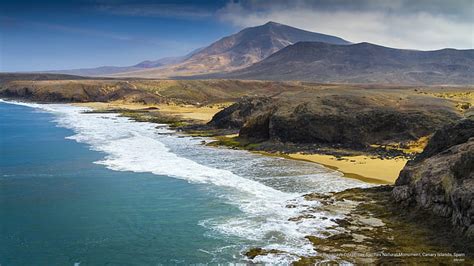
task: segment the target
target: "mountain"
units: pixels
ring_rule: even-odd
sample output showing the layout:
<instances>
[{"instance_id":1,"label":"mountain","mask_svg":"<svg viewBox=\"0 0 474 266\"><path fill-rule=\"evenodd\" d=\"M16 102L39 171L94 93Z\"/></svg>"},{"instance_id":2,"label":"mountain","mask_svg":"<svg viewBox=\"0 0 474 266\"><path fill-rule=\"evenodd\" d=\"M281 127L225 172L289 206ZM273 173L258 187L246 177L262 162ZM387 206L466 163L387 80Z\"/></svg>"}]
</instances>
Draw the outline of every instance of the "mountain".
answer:
<instances>
[{"instance_id":1,"label":"mountain","mask_svg":"<svg viewBox=\"0 0 474 266\"><path fill-rule=\"evenodd\" d=\"M144 61L132 66L126 66L122 67L116 66L104 66L93 68L87 68L64 70L58 70L46 71L49 73L54 73L74 75L91 76L100 76L107 75L124 72L137 71L145 69L163 66L170 64L174 64L184 60L183 56L179 57L168 57L152 61L148 60Z\"/></svg>"},{"instance_id":2,"label":"mountain","mask_svg":"<svg viewBox=\"0 0 474 266\"><path fill-rule=\"evenodd\" d=\"M335 44L351 44L347 41L337 37L318 33L310 32L274 22L269 22L261 26L246 28L237 33L221 39L204 48L182 62L172 65L139 71L118 74L119 76L150 77L183 76L197 74L229 71L243 68L258 62L285 47L301 41L308 41L323 42Z\"/></svg>"},{"instance_id":3,"label":"mountain","mask_svg":"<svg viewBox=\"0 0 474 266\"><path fill-rule=\"evenodd\" d=\"M122 67L116 66L104 66L93 68L72 69L68 70L59 70L45 71L48 73L69 74L71 75L92 76L104 76L113 74L118 73L127 72L138 71L151 68L162 67L167 65L176 64L181 62L189 58L198 52L202 50L202 48L199 48L186 55L182 56L172 57L167 57L156 60L147 60L131 66L126 66Z\"/></svg>"},{"instance_id":4,"label":"mountain","mask_svg":"<svg viewBox=\"0 0 474 266\"><path fill-rule=\"evenodd\" d=\"M474 50L467 50L445 49L433 51L425 51L394 49L367 43L362 43L347 45L339 45L317 42L300 42L289 46L273 54L267 58L247 68L231 72L207 77L218 78L269 80L296 80L318 82L353 83L380 83L403 84L474 84Z\"/></svg>"},{"instance_id":5,"label":"mountain","mask_svg":"<svg viewBox=\"0 0 474 266\"><path fill-rule=\"evenodd\" d=\"M177 57L167 57L156 60L149 60L143 61L135 65L134 66L134 67L143 68L150 68L159 67L167 65L174 64L184 61L187 57L188 56L181 56Z\"/></svg>"},{"instance_id":6,"label":"mountain","mask_svg":"<svg viewBox=\"0 0 474 266\"><path fill-rule=\"evenodd\" d=\"M46 71L48 73L69 74L67 75L93 76L99 76L108 75L112 74L117 73L132 71L142 70L143 68L131 66L117 67L119 66L100 66L102 67L90 68L73 69L63 70L54 70Z\"/></svg>"}]
</instances>

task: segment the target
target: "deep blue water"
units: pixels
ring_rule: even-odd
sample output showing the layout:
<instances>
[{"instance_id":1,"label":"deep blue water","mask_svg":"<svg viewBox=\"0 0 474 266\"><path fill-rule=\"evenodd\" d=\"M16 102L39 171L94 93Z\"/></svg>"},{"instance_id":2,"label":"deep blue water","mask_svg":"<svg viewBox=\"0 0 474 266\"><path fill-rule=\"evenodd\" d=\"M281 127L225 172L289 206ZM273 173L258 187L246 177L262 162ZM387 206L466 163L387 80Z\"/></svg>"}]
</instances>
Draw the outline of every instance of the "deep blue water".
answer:
<instances>
[{"instance_id":1,"label":"deep blue water","mask_svg":"<svg viewBox=\"0 0 474 266\"><path fill-rule=\"evenodd\" d=\"M53 114L38 111L28 107L0 103L0 265L72 265L78 262L82 265L129 265L221 262L239 260L232 257L236 249L223 250L218 256L207 253L222 247L239 244L237 240L213 235L205 228L199 225L199 221L214 217L226 216L239 211L215 197L200 185L190 184L183 180L151 174L113 171L92 162L103 158L104 154L90 150L88 146L64 138L74 134L71 130L55 126Z\"/></svg>"}]
</instances>

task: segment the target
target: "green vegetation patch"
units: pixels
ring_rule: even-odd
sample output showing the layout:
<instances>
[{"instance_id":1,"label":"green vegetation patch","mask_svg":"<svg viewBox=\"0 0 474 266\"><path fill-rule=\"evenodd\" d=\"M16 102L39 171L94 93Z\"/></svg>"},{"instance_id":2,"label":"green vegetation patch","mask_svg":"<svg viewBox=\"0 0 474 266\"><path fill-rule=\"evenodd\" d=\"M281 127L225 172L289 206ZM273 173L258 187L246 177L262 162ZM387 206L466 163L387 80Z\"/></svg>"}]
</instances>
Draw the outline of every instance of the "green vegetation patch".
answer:
<instances>
[{"instance_id":1,"label":"green vegetation patch","mask_svg":"<svg viewBox=\"0 0 474 266\"><path fill-rule=\"evenodd\" d=\"M259 143L252 143L248 140L244 138L237 136L233 137L225 136L215 136L216 141L211 142L206 145L214 147L221 146L223 146L235 149L255 150L259 147Z\"/></svg>"},{"instance_id":2,"label":"green vegetation patch","mask_svg":"<svg viewBox=\"0 0 474 266\"><path fill-rule=\"evenodd\" d=\"M171 127L179 127L187 125L188 121L182 119L181 117L177 116L165 115L157 111L146 111L138 110L140 111L130 110L123 110L119 112L121 116L127 117L136 121L141 122L148 122L162 124L167 124Z\"/></svg>"}]
</instances>

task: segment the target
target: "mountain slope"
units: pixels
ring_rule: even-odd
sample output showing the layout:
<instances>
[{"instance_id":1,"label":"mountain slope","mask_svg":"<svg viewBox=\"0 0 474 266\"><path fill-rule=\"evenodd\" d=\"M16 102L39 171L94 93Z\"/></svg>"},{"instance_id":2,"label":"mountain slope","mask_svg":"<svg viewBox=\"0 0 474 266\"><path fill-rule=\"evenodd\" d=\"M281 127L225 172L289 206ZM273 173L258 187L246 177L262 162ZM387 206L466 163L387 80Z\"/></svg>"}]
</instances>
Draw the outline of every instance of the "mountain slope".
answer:
<instances>
[{"instance_id":1,"label":"mountain slope","mask_svg":"<svg viewBox=\"0 0 474 266\"><path fill-rule=\"evenodd\" d=\"M116 66L102 66L94 68L68 69L70 70L58 70L46 71L49 73L67 74L71 75L94 76L100 76L107 75L124 72L137 71L156 67L165 66L165 65L178 63L184 60L186 57L167 57L161 59L150 61L152 60L148 60L144 61L132 66L126 66L122 67Z\"/></svg>"},{"instance_id":2,"label":"mountain slope","mask_svg":"<svg viewBox=\"0 0 474 266\"><path fill-rule=\"evenodd\" d=\"M228 71L244 68L258 62L285 47L300 41L314 41L331 43L336 44L349 44L349 42L337 37L318 33L310 32L273 22L270 22L263 25L244 29L236 34L223 38L217 41L178 64L158 68L119 74L119 76L150 77L157 77L187 75Z\"/></svg>"},{"instance_id":3,"label":"mountain slope","mask_svg":"<svg viewBox=\"0 0 474 266\"><path fill-rule=\"evenodd\" d=\"M264 60L244 69L207 77L273 80L295 80L321 82L361 83L423 84L474 84L474 50L465 50L445 49L433 51L425 51L405 50L389 48L368 43L363 43L348 45L338 45L316 42L301 42L282 49Z\"/></svg>"},{"instance_id":4,"label":"mountain slope","mask_svg":"<svg viewBox=\"0 0 474 266\"><path fill-rule=\"evenodd\" d=\"M102 66L94 68L71 69L69 70L59 70L45 71L48 73L69 74L71 75L92 76L104 76L119 73L137 71L143 70L151 68L162 67L167 65L176 64L181 62L189 58L195 54L202 50L202 48L198 48L183 56L161 58L157 60L146 60L132 66L126 66L122 67L116 66Z\"/></svg>"}]
</instances>

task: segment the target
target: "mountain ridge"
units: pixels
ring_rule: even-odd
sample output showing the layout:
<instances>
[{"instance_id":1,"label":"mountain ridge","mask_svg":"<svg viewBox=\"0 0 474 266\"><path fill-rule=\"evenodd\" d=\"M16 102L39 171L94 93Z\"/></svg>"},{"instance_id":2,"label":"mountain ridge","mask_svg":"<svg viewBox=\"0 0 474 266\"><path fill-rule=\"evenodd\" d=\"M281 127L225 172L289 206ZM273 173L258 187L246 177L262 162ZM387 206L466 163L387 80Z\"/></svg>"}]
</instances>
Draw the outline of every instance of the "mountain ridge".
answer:
<instances>
[{"instance_id":1,"label":"mountain ridge","mask_svg":"<svg viewBox=\"0 0 474 266\"><path fill-rule=\"evenodd\" d=\"M449 48L430 51L410 50L398 49L372 44L367 42L347 45L339 45L317 42L299 42L284 48L265 59L246 68L230 72L213 75L204 75L194 78L222 78L268 80L296 80L316 82L345 83L374 83L427 84L442 84L446 82L450 84L474 84L474 78L472 74L474 70L474 49L460 50Z\"/></svg>"}]
</instances>

